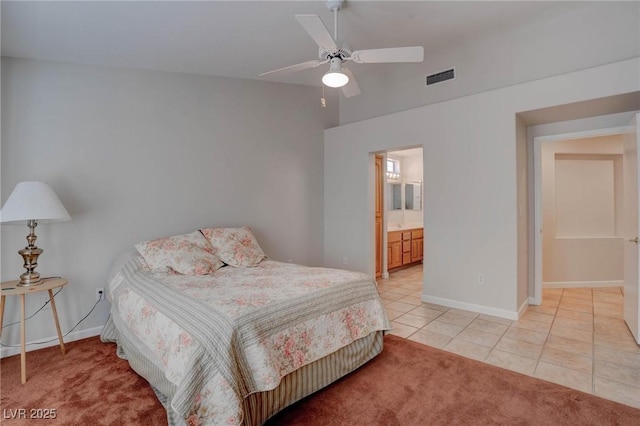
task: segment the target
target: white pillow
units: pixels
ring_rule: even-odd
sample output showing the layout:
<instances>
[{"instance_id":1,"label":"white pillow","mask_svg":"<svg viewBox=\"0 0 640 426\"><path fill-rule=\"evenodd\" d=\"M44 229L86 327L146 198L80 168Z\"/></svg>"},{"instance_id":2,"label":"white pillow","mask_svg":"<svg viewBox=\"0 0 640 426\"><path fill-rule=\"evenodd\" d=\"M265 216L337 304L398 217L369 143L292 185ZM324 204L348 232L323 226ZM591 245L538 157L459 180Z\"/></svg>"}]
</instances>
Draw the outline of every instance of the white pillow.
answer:
<instances>
[{"instance_id":1,"label":"white pillow","mask_svg":"<svg viewBox=\"0 0 640 426\"><path fill-rule=\"evenodd\" d=\"M151 269L156 272L168 272L173 271L186 275L202 275L211 274L224 265L222 261L214 255L212 247L198 230L189 234L175 236L138 243L134 245Z\"/></svg>"}]
</instances>

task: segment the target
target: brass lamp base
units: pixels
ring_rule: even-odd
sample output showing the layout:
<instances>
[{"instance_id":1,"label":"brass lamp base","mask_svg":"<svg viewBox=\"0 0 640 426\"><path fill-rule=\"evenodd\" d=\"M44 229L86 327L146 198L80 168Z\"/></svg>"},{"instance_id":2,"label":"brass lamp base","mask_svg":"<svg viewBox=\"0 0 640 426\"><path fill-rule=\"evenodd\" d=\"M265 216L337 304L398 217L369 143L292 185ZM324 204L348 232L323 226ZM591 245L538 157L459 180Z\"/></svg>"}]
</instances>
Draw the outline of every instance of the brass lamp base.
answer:
<instances>
[{"instance_id":1,"label":"brass lamp base","mask_svg":"<svg viewBox=\"0 0 640 426\"><path fill-rule=\"evenodd\" d=\"M37 273L25 273L21 274L20 278L20 282L15 286L19 287L22 287L35 286L40 284L44 281L40 278L40 274L36 272Z\"/></svg>"},{"instance_id":2,"label":"brass lamp base","mask_svg":"<svg viewBox=\"0 0 640 426\"><path fill-rule=\"evenodd\" d=\"M42 280L39 273L34 271L38 265L37 262L39 255L44 251L34 245L37 236L35 234L35 228L38 223L34 220L27 221L30 232L26 238L28 242L28 246L18 251L18 252L23 258L24 263L23 266L27 271L20 276L20 280L17 286L30 286L40 284Z\"/></svg>"}]
</instances>

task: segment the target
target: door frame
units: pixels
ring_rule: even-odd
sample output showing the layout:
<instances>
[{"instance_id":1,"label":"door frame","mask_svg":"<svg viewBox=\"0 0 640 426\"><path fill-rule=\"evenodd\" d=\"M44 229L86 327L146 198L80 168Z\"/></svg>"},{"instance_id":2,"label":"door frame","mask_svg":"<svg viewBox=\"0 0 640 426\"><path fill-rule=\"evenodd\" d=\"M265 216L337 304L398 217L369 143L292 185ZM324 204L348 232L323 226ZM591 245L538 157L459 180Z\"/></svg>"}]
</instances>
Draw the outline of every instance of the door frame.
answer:
<instances>
[{"instance_id":1,"label":"door frame","mask_svg":"<svg viewBox=\"0 0 640 426\"><path fill-rule=\"evenodd\" d=\"M638 176L640 133L637 129L640 125L640 113L636 113L630 121L627 133L623 134L624 148L624 166L628 166L623 170L624 182L624 194L628 197L624 201L624 240L624 267L623 318L636 343L640 344L639 324L640 324L638 276L638 235L639 227L638 222L639 218L638 205ZM629 137L630 133L634 137Z\"/></svg>"},{"instance_id":2,"label":"door frame","mask_svg":"<svg viewBox=\"0 0 640 426\"><path fill-rule=\"evenodd\" d=\"M383 227L382 230L383 235L382 242L382 279L388 279L390 275L388 268L389 259L387 254L388 240L387 213L387 208L389 201L389 195L386 189L388 183L388 179L386 173L386 161L389 152L403 151L414 149L422 149L422 163L423 167L422 180L422 205L423 229L424 231L425 199L425 171L424 167L425 161L425 149L423 145L410 145L412 146L390 147L382 150L369 152L370 176L375 175L375 156L380 154L383 158L383 184L382 193L383 191L382 222ZM371 257L375 273L375 250L371 250ZM371 197L375 200L375 188L372 187L369 189ZM375 213L372 220L372 229L375 228ZM372 240L375 247L375 235L373 235ZM423 253L425 247L423 239ZM423 273L423 282L424 280L424 271Z\"/></svg>"},{"instance_id":3,"label":"door frame","mask_svg":"<svg viewBox=\"0 0 640 426\"><path fill-rule=\"evenodd\" d=\"M534 282L534 297L529 299L529 304L534 305L540 305L542 302L542 289L543 287L542 274L542 176L541 157L542 145L546 143L605 136L615 135L624 133L628 128L628 126L621 126L617 127L606 128L535 137L533 139L534 167L533 173L534 177Z\"/></svg>"},{"instance_id":4,"label":"door frame","mask_svg":"<svg viewBox=\"0 0 640 426\"><path fill-rule=\"evenodd\" d=\"M374 187L375 195L374 197L375 201L374 212L375 210L375 244L376 256L375 279L383 278L387 275L385 257L386 250L383 249L386 247L385 229L386 231L385 220L386 217L385 212L385 191L384 189L386 181L385 174L385 168L386 154L375 153L374 158L376 164L380 158L380 167L379 176L377 169L375 173L375 183ZM380 219L380 228L378 228L377 219L378 221L378 209L380 209L379 217ZM380 275L377 274L379 269Z\"/></svg>"}]
</instances>

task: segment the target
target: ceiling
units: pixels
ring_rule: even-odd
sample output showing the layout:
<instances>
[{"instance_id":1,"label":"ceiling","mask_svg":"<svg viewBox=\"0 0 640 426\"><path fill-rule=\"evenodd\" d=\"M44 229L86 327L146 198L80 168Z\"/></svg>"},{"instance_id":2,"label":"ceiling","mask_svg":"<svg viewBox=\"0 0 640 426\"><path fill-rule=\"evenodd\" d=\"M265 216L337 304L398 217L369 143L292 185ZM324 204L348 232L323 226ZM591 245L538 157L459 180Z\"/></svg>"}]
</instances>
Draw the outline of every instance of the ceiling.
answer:
<instances>
[{"instance_id":1,"label":"ceiling","mask_svg":"<svg viewBox=\"0 0 640 426\"><path fill-rule=\"evenodd\" d=\"M318 14L333 33L332 15L323 1L199 1L191 2L145 1L61 2L1 1L2 56L49 60L96 65L181 72L312 85L319 85L325 67L277 77L257 77L263 72L317 58L317 46L294 19L293 14ZM339 38L347 41L355 49L363 49L423 45L427 61L430 51L442 50L471 39L509 30L536 20L586 6L584 2L555 2L521 1L514 2L456 1L348 1L346 6L339 14ZM383 71L383 67L417 67L421 71L425 64L349 64L355 76Z\"/></svg>"}]
</instances>

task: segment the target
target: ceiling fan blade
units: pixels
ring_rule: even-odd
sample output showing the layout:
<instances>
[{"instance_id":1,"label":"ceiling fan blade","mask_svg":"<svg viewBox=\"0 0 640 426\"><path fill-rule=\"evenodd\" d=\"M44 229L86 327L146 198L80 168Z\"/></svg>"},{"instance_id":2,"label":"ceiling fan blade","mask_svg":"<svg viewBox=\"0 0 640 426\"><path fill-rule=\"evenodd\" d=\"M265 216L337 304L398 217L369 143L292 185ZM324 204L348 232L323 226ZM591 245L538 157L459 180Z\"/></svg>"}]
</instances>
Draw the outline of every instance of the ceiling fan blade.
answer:
<instances>
[{"instance_id":1,"label":"ceiling fan blade","mask_svg":"<svg viewBox=\"0 0 640 426\"><path fill-rule=\"evenodd\" d=\"M359 50L352 53L350 59L357 63L388 63L411 62L422 62L424 59L424 50L422 46L414 46L412 47L386 48L380 49Z\"/></svg>"},{"instance_id":2,"label":"ceiling fan blade","mask_svg":"<svg viewBox=\"0 0 640 426\"><path fill-rule=\"evenodd\" d=\"M342 71L350 78L347 84L341 88L343 93L345 97L349 98L361 94L359 86L353 74L348 68L342 67Z\"/></svg>"},{"instance_id":3,"label":"ceiling fan blade","mask_svg":"<svg viewBox=\"0 0 640 426\"><path fill-rule=\"evenodd\" d=\"M333 50L337 49L337 45L320 18L316 15L311 15L306 14L302 15L295 15L295 18L316 43L321 48L325 50Z\"/></svg>"},{"instance_id":4,"label":"ceiling fan blade","mask_svg":"<svg viewBox=\"0 0 640 426\"><path fill-rule=\"evenodd\" d=\"M270 75L278 73L279 74L284 74L303 70L307 69L314 68L320 65L329 62L326 60L313 60L309 61L290 66L285 67L259 74L259 76L263 76Z\"/></svg>"}]
</instances>

